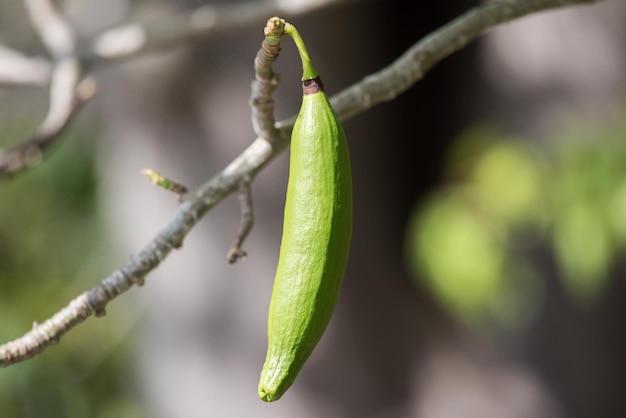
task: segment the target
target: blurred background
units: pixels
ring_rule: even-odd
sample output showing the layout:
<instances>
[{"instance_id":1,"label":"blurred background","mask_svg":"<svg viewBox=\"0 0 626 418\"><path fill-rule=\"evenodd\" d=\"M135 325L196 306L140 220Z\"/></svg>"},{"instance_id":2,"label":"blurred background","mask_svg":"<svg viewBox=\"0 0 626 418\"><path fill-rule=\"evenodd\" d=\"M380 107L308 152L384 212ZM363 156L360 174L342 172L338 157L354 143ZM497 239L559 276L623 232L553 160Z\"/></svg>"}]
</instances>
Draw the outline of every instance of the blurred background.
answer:
<instances>
[{"instance_id":1,"label":"blurred background","mask_svg":"<svg viewBox=\"0 0 626 418\"><path fill-rule=\"evenodd\" d=\"M265 355L267 310L280 242L289 153L272 162L252 183L256 226L244 245L249 259L230 266L224 258L238 230L240 210L234 195L208 213L176 251L145 282L109 304L105 318L88 320L39 357L0 371L0 410L5 417L178 417L260 417L577 418L626 416L625 258L626 247L626 2L611 1L538 14L499 27L440 63L406 93L345 122L353 166L355 217L351 258L336 313L327 332L291 389L276 403L266 404L257 399L257 380ZM254 61L268 16L259 16L256 23L206 39L185 40L131 59L96 63L89 69L100 89L38 166L0 182L0 342L16 338L106 276L142 248L171 217L178 204L172 195L150 185L139 172L147 166L196 188L238 155L254 139L248 103ZM303 1L281 2L280 15L298 26L330 96L387 65L419 39L479 3L449 0L422 5L396 1ZM65 0L58 3L84 42L119 24L137 21L157 22L194 11L208 1ZM5 150L31 136L47 110L47 86L19 86L0 84L0 148ZM0 0L0 44L31 56L47 55L30 25L22 1ZM294 115L300 106L300 65L294 45L286 41L274 69L283 76L275 95L277 120Z\"/></svg>"}]
</instances>

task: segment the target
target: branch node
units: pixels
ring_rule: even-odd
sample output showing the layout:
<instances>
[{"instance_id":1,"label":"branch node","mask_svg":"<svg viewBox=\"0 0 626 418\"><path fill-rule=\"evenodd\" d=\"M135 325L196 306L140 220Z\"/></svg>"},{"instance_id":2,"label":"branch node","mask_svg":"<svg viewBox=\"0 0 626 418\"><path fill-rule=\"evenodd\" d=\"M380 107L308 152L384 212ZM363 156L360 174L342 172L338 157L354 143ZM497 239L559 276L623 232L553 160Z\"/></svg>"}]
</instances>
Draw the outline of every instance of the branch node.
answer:
<instances>
[{"instance_id":1,"label":"branch node","mask_svg":"<svg viewBox=\"0 0 626 418\"><path fill-rule=\"evenodd\" d=\"M35 144L31 144L25 149L24 156L24 164L28 167L32 167L38 165L43 159L43 153L41 148Z\"/></svg>"},{"instance_id":2,"label":"branch node","mask_svg":"<svg viewBox=\"0 0 626 418\"><path fill-rule=\"evenodd\" d=\"M80 81L76 88L76 98L82 102L85 102L89 100L96 94L98 86L94 78L90 76L87 76Z\"/></svg>"}]
</instances>

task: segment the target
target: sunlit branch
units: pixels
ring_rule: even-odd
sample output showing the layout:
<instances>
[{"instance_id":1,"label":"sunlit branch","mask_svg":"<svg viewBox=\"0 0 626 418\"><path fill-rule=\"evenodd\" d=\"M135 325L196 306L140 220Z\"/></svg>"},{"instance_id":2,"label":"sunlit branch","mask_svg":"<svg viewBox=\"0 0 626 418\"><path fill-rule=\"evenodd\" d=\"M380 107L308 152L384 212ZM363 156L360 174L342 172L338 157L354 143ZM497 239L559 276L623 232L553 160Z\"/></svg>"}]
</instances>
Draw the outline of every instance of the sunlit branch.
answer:
<instances>
[{"instance_id":1,"label":"sunlit branch","mask_svg":"<svg viewBox=\"0 0 626 418\"><path fill-rule=\"evenodd\" d=\"M172 250L181 246L186 235L205 214L230 194L240 189L242 182L251 182L259 172L286 148L293 125L292 118L276 123L277 135L272 141L260 136L225 168L196 190L187 194L185 199L171 219L141 251L130 257L129 261L93 288L81 294L51 318L40 324L36 324L31 331L13 341L0 346L0 366L8 366L31 358L59 340L65 333L92 315L102 315L107 304L136 284L142 284L146 275L160 264ZM344 119L356 115L383 101L390 100L416 83L439 61L461 48L494 26L534 12L590 1L580 0L508 0L488 3L471 10L419 41L389 66L346 89L332 99L336 110Z\"/></svg>"}]
</instances>

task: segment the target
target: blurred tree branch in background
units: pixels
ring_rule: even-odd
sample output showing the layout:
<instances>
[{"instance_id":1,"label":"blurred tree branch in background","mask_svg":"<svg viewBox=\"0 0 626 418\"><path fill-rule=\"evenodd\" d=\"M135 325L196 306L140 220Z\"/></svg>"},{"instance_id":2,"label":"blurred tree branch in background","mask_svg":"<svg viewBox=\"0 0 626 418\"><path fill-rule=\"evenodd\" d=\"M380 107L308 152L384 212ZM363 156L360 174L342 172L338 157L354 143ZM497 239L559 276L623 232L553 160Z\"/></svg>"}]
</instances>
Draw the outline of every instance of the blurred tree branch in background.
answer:
<instances>
[{"instance_id":1,"label":"blurred tree branch in background","mask_svg":"<svg viewBox=\"0 0 626 418\"><path fill-rule=\"evenodd\" d=\"M49 112L35 137L12 150L0 153L0 173L15 173L39 160L41 150L60 134L72 117L79 103L94 94L96 88L81 89L82 71L110 62L139 55L194 39L236 33L238 28L254 25L276 14L304 13L309 10L287 10L274 1L254 2L216 7L203 6L185 15L173 16L170 23L159 22L153 26L132 23L105 32L85 44L74 39L73 32L48 0L29 0L28 4L35 27L52 58L50 63L18 53L4 47L4 55L19 63L19 74L0 73L0 82L20 84L50 84L50 101ZM205 214L229 195L252 181L259 172L287 147L294 117L275 123L275 129L265 131L267 137L259 136L237 157L221 171L195 190L190 192L171 219L142 250L131 256L127 263L107 277L98 285L80 295L48 320L34 325L33 329L20 338L0 346L0 366L8 366L31 358L59 340L68 331L91 316L102 316L109 302L135 285L142 285L146 275L160 264L172 250L181 246L186 235ZM337 113L343 120L364 112L376 105L393 99L416 83L438 62L462 48L493 27L533 13L560 7L593 2L589 0L504 0L487 3L472 9L420 40L387 67L346 88L331 99ZM383 29L391 28L394 22L381 22ZM45 12L44 17L38 18L37 12ZM334 2L319 4L324 7ZM31 71L23 70L30 66Z\"/></svg>"},{"instance_id":2,"label":"blurred tree branch in background","mask_svg":"<svg viewBox=\"0 0 626 418\"><path fill-rule=\"evenodd\" d=\"M8 175L16 173L29 166L35 165L41 160L44 149L54 141L69 123L79 105L92 97L95 92L95 85L92 79L87 78L82 80L82 71L81 64L75 52L76 41L74 32L69 24L49 0L26 0L25 4L33 27L36 31L52 58L50 77L49 109L43 121L32 138L23 143L6 153L0 153L0 175ZM25 71L32 75L37 70ZM19 80L17 73L12 79ZM15 67L21 71L25 69Z\"/></svg>"}]
</instances>

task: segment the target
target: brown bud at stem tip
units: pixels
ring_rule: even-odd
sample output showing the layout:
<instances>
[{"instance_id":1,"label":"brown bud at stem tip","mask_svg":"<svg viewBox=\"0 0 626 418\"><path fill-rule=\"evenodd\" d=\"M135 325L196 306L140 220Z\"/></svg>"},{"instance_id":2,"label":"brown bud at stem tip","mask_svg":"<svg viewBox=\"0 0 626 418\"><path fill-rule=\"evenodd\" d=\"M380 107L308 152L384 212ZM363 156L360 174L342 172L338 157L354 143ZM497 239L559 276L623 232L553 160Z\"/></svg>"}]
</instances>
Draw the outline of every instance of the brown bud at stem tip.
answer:
<instances>
[{"instance_id":1,"label":"brown bud at stem tip","mask_svg":"<svg viewBox=\"0 0 626 418\"><path fill-rule=\"evenodd\" d=\"M312 79L307 79L302 81L303 95L307 95L317 93L324 90L323 84L319 76Z\"/></svg>"}]
</instances>

